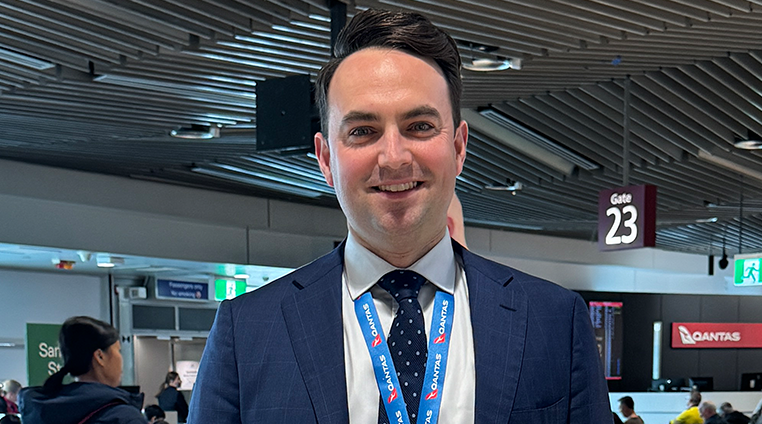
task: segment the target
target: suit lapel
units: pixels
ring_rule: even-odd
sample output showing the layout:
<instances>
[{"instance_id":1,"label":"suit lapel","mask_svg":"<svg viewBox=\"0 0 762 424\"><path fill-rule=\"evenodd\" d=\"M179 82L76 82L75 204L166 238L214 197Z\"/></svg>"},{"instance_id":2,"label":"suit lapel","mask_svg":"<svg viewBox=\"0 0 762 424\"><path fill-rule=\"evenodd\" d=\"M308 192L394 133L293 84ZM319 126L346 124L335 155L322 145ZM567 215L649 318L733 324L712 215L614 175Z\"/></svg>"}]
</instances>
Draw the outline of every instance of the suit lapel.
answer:
<instances>
[{"instance_id":1,"label":"suit lapel","mask_svg":"<svg viewBox=\"0 0 762 424\"><path fill-rule=\"evenodd\" d=\"M463 256L469 295L474 342L476 377L476 398L475 402L476 422L508 422L515 398L525 345L528 315L526 293L508 286L513 278L510 271L505 268L464 251Z\"/></svg>"},{"instance_id":2,"label":"suit lapel","mask_svg":"<svg viewBox=\"0 0 762 424\"><path fill-rule=\"evenodd\" d=\"M324 264L316 264L315 280L304 282L293 281L294 286L298 289L292 296L287 296L282 303L283 314L296 359L314 409L318 423L345 423L349 421L346 388L343 342L343 330L341 302L342 273L341 258L344 249L336 249Z\"/></svg>"}]
</instances>

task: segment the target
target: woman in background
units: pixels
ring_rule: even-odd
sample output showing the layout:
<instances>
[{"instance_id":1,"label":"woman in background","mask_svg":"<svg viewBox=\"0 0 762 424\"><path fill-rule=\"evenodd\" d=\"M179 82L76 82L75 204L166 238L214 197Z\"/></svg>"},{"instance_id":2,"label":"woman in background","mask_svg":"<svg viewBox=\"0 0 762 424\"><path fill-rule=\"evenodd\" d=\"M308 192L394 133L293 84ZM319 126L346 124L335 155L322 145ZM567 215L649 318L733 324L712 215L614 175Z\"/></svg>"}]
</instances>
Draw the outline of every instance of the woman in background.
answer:
<instances>
[{"instance_id":1,"label":"woman in background","mask_svg":"<svg viewBox=\"0 0 762 424\"><path fill-rule=\"evenodd\" d=\"M71 317L65 321L59 334L59 344L64 361L63 367L47 379L43 387L33 387L22 389L20 396L20 407L24 424L45 424L49 423L68 424L146 424L140 411L144 395L135 395L118 388L122 374L122 357L120 351L119 335L116 329L107 323L85 316ZM64 385L63 380L67 374L72 374L76 382Z\"/></svg>"},{"instance_id":2,"label":"woman in background","mask_svg":"<svg viewBox=\"0 0 762 424\"><path fill-rule=\"evenodd\" d=\"M181 385L181 380L177 372L171 371L166 374L164 383L160 386L160 392L156 395L160 407L165 411L177 411L178 415L178 422L185 423L188 415L188 405L182 393L180 393L178 389Z\"/></svg>"}]
</instances>

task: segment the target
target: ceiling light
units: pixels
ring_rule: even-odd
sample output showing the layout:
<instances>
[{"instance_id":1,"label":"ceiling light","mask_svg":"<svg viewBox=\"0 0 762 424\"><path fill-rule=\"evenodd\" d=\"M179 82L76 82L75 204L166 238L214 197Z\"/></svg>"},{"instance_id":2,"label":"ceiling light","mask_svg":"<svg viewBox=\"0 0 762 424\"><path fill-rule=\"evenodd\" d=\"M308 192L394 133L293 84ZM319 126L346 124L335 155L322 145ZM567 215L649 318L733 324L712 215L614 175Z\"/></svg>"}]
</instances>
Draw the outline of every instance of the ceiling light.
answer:
<instances>
[{"instance_id":1,"label":"ceiling light","mask_svg":"<svg viewBox=\"0 0 762 424\"><path fill-rule=\"evenodd\" d=\"M250 276L248 274L242 273L238 273L233 276L233 277L237 279L248 279Z\"/></svg>"},{"instance_id":2,"label":"ceiling light","mask_svg":"<svg viewBox=\"0 0 762 424\"><path fill-rule=\"evenodd\" d=\"M499 57L494 59L490 58L481 58L473 59L469 62L464 62L462 66L464 69L472 71L483 72L498 71L510 69L521 70L522 60L517 58L513 59L509 58L505 59Z\"/></svg>"},{"instance_id":3,"label":"ceiling light","mask_svg":"<svg viewBox=\"0 0 762 424\"><path fill-rule=\"evenodd\" d=\"M508 185L503 185L499 184L491 185L485 185L484 188L488 190L495 191L508 191L515 195L516 195L516 192L522 190L525 185L520 182L512 182Z\"/></svg>"},{"instance_id":4,"label":"ceiling light","mask_svg":"<svg viewBox=\"0 0 762 424\"><path fill-rule=\"evenodd\" d=\"M694 221L697 223L714 223L718 222L718 217L714 216L716 217L703 218L699 218Z\"/></svg>"},{"instance_id":5,"label":"ceiling light","mask_svg":"<svg viewBox=\"0 0 762 424\"><path fill-rule=\"evenodd\" d=\"M97 267L104 268L110 268L115 266L115 264L111 262L111 260L110 255L103 254L100 254L96 255L96 263Z\"/></svg>"},{"instance_id":6,"label":"ceiling light","mask_svg":"<svg viewBox=\"0 0 762 424\"><path fill-rule=\"evenodd\" d=\"M124 264L124 258L108 255L110 254L96 254L96 265L100 268L112 268L119 264Z\"/></svg>"},{"instance_id":7,"label":"ceiling light","mask_svg":"<svg viewBox=\"0 0 762 424\"><path fill-rule=\"evenodd\" d=\"M747 139L745 140L739 140L734 142L734 147L740 149L751 150L755 150L762 149L762 139Z\"/></svg>"},{"instance_id":8,"label":"ceiling light","mask_svg":"<svg viewBox=\"0 0 762 424\"><path fill-rule=\"evenodd\" d=\"M762 172L759 171L740 164L733 160L735 156L728 154L715 152L711 153L699 149L698 158L704 161L713 163L729 170L734 171L749 177L762 181Z\"/></svg>"},{"instance_id":9,"label":"ceiling light","mask_svg":"<svg viewBox=\"0 0 762 424\"><path fill-rule=\"evenodd\" d=\"M170 136L177 138L197 140L220 138L220 128L215 125L211 126L207 125L200 125L194 124L189 127L184 127L177 129L170 130Z\"/></svg>"}]
</instances>

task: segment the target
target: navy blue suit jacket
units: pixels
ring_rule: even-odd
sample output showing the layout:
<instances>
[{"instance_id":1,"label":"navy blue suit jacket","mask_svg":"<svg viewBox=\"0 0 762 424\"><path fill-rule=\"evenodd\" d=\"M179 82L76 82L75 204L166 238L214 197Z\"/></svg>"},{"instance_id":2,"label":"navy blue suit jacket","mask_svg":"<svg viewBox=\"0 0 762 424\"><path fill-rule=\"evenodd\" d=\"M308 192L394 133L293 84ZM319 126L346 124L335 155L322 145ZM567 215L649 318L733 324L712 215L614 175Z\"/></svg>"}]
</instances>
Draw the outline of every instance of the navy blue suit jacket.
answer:
<instances>
[{"instance_id":1,"label":"navy blue suit jacket","mask_svg":"<svg viewBox=\"0 0 762 424\"><path fill-rule=\"evenodd\" d=\"M253 292L221 303L204 352L191 401L189 423L300 423L348 423L348 413L345 372L341 299L343 263L343 244L331 253ZM590 319L585 304L578 295L556 285L480 257L453 243L455 254L462 257L468 286L474 341L476 374L475 423L553 424L560 423L589 424L613 422Z\"/></svg>"}]
</instances>

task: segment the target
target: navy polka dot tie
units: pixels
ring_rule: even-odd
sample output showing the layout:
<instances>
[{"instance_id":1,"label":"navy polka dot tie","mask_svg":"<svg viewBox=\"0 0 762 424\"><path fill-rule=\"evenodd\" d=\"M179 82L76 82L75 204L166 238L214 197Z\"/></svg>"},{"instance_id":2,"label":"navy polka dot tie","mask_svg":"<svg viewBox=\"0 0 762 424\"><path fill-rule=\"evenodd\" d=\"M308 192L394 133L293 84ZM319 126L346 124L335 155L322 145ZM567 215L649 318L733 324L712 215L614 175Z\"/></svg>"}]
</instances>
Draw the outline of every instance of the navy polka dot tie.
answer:
<instances>
[{"instance_id":1,"label":"navy polka dot tie","mask_svg":"<svg viewBox=\"0 0 762 424\"><path fill-rule=\"evenodd\" d=\"M396 270L386 274L379 282L379 286L387 290L398 303L399 307L393 321L387 342L391 353L411 423L416 423L422 387L424 378L427 353L427 342L422 311L418 298L419 290L426 281L424 277L412 271ZM390 423L384 405L384 399L380 400L379 423L384 424Z\"/></svg>"}]
</instances>

